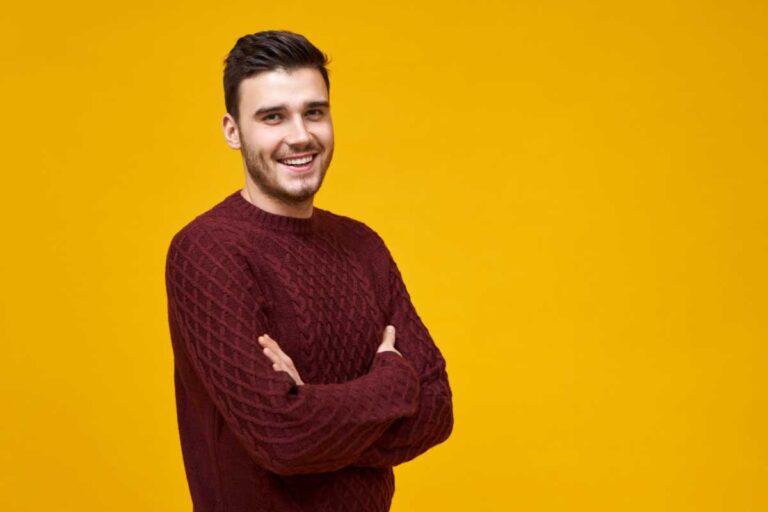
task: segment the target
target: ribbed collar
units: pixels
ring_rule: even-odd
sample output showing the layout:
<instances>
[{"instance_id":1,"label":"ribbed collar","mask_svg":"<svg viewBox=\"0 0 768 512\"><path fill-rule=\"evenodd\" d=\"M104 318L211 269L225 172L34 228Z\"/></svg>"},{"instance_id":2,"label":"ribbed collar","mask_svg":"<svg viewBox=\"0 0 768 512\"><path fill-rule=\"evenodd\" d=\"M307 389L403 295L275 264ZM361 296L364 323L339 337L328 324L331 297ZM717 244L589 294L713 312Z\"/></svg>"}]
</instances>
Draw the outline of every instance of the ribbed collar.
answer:
<instances>
[{"instance_id":1,"label":"ribbed collar","mask_svg":"<svg viewBox=\"0 0 768 512\"><path fill-rule=\"evenodd\" d=\"M271 213L264 210L246 200L242 195L239 189L226 198L225 202L244 217L265 228L275 230L296 233L310 233L316 230L318 219L319 209L314 206L312 216L308 218L300 218L281 215Z\"/></svg>"}]
</instances>

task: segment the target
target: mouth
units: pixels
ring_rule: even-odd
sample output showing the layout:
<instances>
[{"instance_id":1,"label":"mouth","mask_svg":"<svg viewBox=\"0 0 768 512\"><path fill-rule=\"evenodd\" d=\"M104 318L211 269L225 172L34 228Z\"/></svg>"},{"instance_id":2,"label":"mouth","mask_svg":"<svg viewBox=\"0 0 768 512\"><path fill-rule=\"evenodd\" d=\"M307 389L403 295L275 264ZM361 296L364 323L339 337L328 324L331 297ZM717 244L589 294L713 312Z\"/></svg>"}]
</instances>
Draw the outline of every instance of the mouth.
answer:
<instances>
[{"instance_id":1,"label":"mouth","mask_svg":"<svg viewBox=\"0 0 768 512\"><path fill-rule=\"evenodd\" d=\"M318 153L313 153L298 156L294 155L288 158L277 159L277 162L289 169L291 172L298 173L303 173L307 172L312 168L315 161L317 159Z\"/></svg>"}]
</instances>

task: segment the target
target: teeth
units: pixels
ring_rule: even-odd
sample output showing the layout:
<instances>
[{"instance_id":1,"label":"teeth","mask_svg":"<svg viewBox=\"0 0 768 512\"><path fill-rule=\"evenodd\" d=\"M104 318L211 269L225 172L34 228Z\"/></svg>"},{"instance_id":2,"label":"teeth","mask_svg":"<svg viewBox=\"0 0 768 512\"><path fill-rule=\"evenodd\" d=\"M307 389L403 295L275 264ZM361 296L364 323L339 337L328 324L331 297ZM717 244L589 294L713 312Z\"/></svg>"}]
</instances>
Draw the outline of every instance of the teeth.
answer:
<instances>
[{"instance_id":1,"label":"teeth","mask_svg":"<svg viewBox=\"0 0 768 512\"><path fill-rule=\"evenodd\" d=\"M299 158L282 160L280 161L289 165L303 165L310 162L313 159L314 155L310 155L305 157Z\"/></svg>"}]
</instances>

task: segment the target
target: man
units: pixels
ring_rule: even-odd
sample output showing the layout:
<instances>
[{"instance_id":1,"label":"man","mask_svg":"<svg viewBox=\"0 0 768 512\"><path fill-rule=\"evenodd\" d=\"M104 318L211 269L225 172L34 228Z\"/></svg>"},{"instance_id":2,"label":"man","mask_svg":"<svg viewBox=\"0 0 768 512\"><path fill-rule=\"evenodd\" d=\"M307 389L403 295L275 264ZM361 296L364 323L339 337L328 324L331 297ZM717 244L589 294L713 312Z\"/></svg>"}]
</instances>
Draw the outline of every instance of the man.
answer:
<instances>
[{"instance_id":1,"label":"man","mask_svg":"<svg viewBox=\"0 0 768 512\"><path fill-rule=\"evenodd\" d=\"M226 110L222 125L228 146L241 151L246 180L244 189L233 193L182 228L172 239L167 257L166 278L170 330L174 354L177 415L186 472L195 512L296 511L388 511L394 491L393 466L414 458L449 437L453 426L452 397L442 356L413 307L399 270L381 238L363 223L313 206L313 198L322 183L334 150L326 56L299 34L269 30L240 38L225 60L224 82Z\"/></svg>"}]
</instances>

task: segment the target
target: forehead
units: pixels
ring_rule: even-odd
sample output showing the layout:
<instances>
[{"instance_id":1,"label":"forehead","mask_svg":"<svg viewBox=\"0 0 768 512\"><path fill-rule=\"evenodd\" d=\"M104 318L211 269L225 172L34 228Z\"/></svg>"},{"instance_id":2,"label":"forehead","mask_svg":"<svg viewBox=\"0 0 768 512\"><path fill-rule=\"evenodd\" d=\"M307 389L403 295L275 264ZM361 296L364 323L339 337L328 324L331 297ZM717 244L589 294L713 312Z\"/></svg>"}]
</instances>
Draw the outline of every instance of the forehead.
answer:
<instances>
[{"instance_id":1,"label":"forehead","mask_svg":"<svg viewBox=\"0 0 768 512\"><path fill-rule=\"evenodd\" d=\"M241 114L248 115L260 108L281 105L298 108L311 101L328 101L328 93L325 83L319 71L314 68L299 68L290 70L279 69L261 72L245 79L239 84L240 108Z\"/></svg>"}]
</instances>

